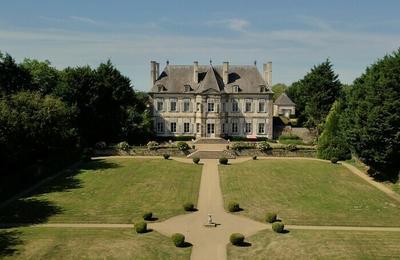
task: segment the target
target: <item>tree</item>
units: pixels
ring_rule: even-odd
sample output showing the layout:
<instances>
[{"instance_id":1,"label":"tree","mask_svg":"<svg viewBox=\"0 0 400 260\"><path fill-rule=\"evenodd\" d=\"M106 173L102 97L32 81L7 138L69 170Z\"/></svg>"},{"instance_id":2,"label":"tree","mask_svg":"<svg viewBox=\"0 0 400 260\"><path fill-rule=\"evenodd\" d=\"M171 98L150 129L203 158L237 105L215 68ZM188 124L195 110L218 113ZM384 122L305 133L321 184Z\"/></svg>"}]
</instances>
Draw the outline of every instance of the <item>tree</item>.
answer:
<instances>
[{"instance_id":1,"label":"tree","mask_svg":"<svg viewBox=\"0 0 400 260\"><path fill-rule=\"evenodd\" d=\"M39 91L44 94L49 94L53 92L56 87L58 83L59 77L59 73L57 69L51 66L51 63L48 61L40 61L33 59L24 59L23 63L20 66L29 72L31 76L32 88Z\"/></svg>"},{"instance_id":2,"label":"tree","mask_svg":"<svg viewBox=\"0 0 400 260\"><path fill-rule=\"evenodd\" d=\"M45 159L55 151L62 149L68 150L76 145L76 134L75 130L72 126L73 113L74 111L58 98L51 96L42 96L37 92L20 92L10 96L6 99L4 98L0 100L0 147L2 147L0 159L2 161L1 168L5 165L19 168L24 165L34 162L38 159Z\"/></svg>"},{"instance_id":3,"label":"tree","mask_svg":"<svg viewBox=\"0 0 400 260\"><path fill-rule=\"evenodd\" d=\"M321 135L318 140L317 156L322 159L330 160L334 158L341 160L349 159L351 156L349 148L342 131L341 122L341 116L342 104L340 101L336 101L333 105L326 119Z\"/></svg>"},{"instance_id":4,"label":"tree","mask_svg":"<svg viewBox=\"0 0 400 260\"><path fill-rule=\"evenodd\" d=\"M31 81L29 72L24 68L16 63L14 59L8 54L4 54L0 52L0 96L9 94L14 93L18 91L31 89Z\"/></svg>"},{"instance_id":5,"label":"tree","mask_svg":"<svg viewBox=\"0 0 400 260\"><path fill-rule=\"evenodd\" d=\"M346 121L345 129L348 142L356 156L371 168L371 173L375 178L397 179L400 168L400 63L400 49L390 55L386 55L385 57L366 69L365 73L355 80L353 85L346 97L347 101L345 113L344 117Z\"/></svg>"},{"instance_id":6,"label":"tree","mask_svg":"<svg viewBox=\"0 0 400 260\"><path fill-rule=\"evenodd\" d=\"M274 93L273 100L275 101L281 94L286 92L288 88L287 85L286 85L282 83L278 83L272 86L272 90Z\"/></svg>"},{"instance_id":7,"label":"tree","mask_svg":"<svg viewBox=\"0 0 400 260\"><path fill-rule=\"evenodd\" d=\"M332 105L341 95L341 84L338 79L338 75L334 72L330 61L326 60L325 62L313 67L309 73L307 73L303 79L292 84L292 85L288 90L288 96L296 103L297 109L297 114L299 119L299 123L304 125L309 128L316 128L321 127Z\"/></svg>"}]
</instances>

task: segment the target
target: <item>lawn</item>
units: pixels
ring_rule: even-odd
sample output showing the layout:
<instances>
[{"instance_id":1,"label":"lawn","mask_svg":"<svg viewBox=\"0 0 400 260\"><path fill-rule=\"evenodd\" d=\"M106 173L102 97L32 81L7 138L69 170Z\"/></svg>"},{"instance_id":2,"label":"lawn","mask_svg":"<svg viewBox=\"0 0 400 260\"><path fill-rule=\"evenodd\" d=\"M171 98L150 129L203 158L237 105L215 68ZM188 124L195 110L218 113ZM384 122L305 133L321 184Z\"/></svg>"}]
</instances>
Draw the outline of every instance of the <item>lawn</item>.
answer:
<instances>
[{"instance_id":1,"label":"lawn","mask_svg":"<svg viewBox=\"0 0 400 260\"><path fill-rule=\"evenodd\" d=\"M263 222L266 212L273 211L277 212L279 217L287 224L312 225L336 225L359 226L400 226L400 204L352 173L341 165L324 162L307 160L257 160L227 166L221 165L220 170L221 186L226 206L229 201L237 201L244 210L238 213Z\"/></svg>"},{"instance_id":2,"label":"lawn","mask_svg":"<svg viewBox=\"0 0 400 260\"><path fill-rule=\"evenodd\" d=\"M0 258L11 259L190 259L191 248L176 248L169 237L165 237L154 231L149 233L138 235L131 229L111 229L89 228L46 228L30 227L5 230L0 231L3 239L0 239L0 253ZM6 242L5 236L8 236L9 243Z\"/></svg>"},{"instance_id":3,"label":"lawn","mask_svg":"<svg viewBox=\"0 0 400 260\"><path fill-rule=\"evenodd\" d=\"M152 211L160 221L173 216L185 213L182 207L183 203L189 201L196 204L197 200L201 173L201 165L187 164L172 160L156 159L109 158L96 160L83 165L80 169L69 175L61 177L37 190L34 195L19 200L0 212L0 222L10 222L14 223L29 222L37 223L50 222L73 223L130 223L134 220L140 220L144 211Z\"/></svg>"},{"instance_id":4,"label":"lawn","mask_svg":"<svg viewBox=\"0 0 400 260\"><path fill-rule=\"evenodd\" d=\"M231 259L328 259L392 259L400 257L400 235L398 232L354 231L326 231L304 230L292 230L286 234L277 234L269 231L263 231L251 237L247 240L252 245L249 247L235 247L231 245L228 246L228 258Z\"/></svg>"}]
</instances>

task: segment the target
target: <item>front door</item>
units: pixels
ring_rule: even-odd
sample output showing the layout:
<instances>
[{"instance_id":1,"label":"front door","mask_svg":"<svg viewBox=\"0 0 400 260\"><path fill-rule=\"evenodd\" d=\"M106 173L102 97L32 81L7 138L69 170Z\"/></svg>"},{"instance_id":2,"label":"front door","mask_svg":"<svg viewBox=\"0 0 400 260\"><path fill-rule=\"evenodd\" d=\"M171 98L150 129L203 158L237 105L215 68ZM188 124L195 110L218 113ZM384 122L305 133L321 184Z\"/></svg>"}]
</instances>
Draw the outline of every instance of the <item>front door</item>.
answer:
<instances>
[{"instance_id":1,"label":"front door","mask_svg":"<svg viewBox=\"0 0 400 260\"><path fill-rule=\"evenodd\" d=\"M215 127L214 123L208 123L207 126L207 137L215 137Z\"/></svg>"}]
</instances>

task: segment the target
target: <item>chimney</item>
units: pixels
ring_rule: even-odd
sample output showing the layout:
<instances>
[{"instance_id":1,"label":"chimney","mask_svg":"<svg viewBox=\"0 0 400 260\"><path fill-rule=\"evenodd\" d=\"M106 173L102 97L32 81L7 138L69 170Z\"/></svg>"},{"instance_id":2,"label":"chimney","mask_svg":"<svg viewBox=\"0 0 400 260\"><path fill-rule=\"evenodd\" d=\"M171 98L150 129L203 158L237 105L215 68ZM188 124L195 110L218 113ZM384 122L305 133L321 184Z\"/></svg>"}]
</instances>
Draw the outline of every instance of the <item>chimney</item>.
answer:
<instances>
[{"instance_id":1,"label":"chimney","mask_svg":"<svg viewBox=\"0 0 400 260\"><path fill-rule=\"evenodd\" d=\"M157 80L160 74L159 73L159 63L156 62L155 73L155 82Z\"/></svg>"},{"instance_id":2,"label":"chimney","mask_svg":"<svg viewBox=\"0 0 400 260\"><path fill-rule=\"evenodd\" d=\"M264 79L268 87L271 87L272 85L272 62L267 62L269 63L263 64L264 75Z\"/></svg>"},{"instance_id":3,"label":"chimney","mask_svg":"<svg viewBox=\"0 0 400 260\"><path fill-rule=\"evenodd\" d=\"M223 80L224 84L228 84L229 72L229 62L223 62L223 73L222 71Z\"/></svg>"},{"instance_id":4,"label":"chimney","mask_svg":"<svg viewBox=\"0 0 400 260\"><path fill-rule=\"evenodd\" d=\"M198 61L194 61L193 70L193 81L196 83L198 83Z\"/></svg>"},{"instance_id":5,"label":"chimney","mask_svg":"<svg viewBox=\"0 0 400 260\"><path fill-rule=\"evenodd\" d=\"M156 63L155 61L151 61L151 82L152 86L154 86L156 79Z\"/></svg>"}]
</instances>

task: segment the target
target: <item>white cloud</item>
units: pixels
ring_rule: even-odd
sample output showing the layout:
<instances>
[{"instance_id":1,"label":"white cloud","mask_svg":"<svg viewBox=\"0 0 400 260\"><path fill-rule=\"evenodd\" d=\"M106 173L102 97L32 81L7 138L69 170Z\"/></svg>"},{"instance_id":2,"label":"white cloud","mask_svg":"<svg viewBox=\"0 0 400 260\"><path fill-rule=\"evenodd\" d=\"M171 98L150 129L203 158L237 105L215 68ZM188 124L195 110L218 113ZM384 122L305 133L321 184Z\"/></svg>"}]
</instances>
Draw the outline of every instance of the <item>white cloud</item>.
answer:
<instances>
[{"instance_id":1,"label":"white cloud","mask_svg":"<svg viewBox=\"0 0 400 260\"><path fill-rule=\"evenodd\" d=\"M234 31L243 31L250 26L250 22L246 20L242 19L224 19L222 20L218 20L208 21L206 24L210 26L218 26L227 28Z\"/></svg>"},{"instance_id":2,"label":"white cloud","mask_svg":"<svg viewBox=\"0 0 400 260\"><path fill-rule=\"evenodd\" d=\"M100 22L87 17L73 16L69 16L70 19L76 21L85 23L95 25L103 24L103 22Z\"/></svg>"}]
</instances>

